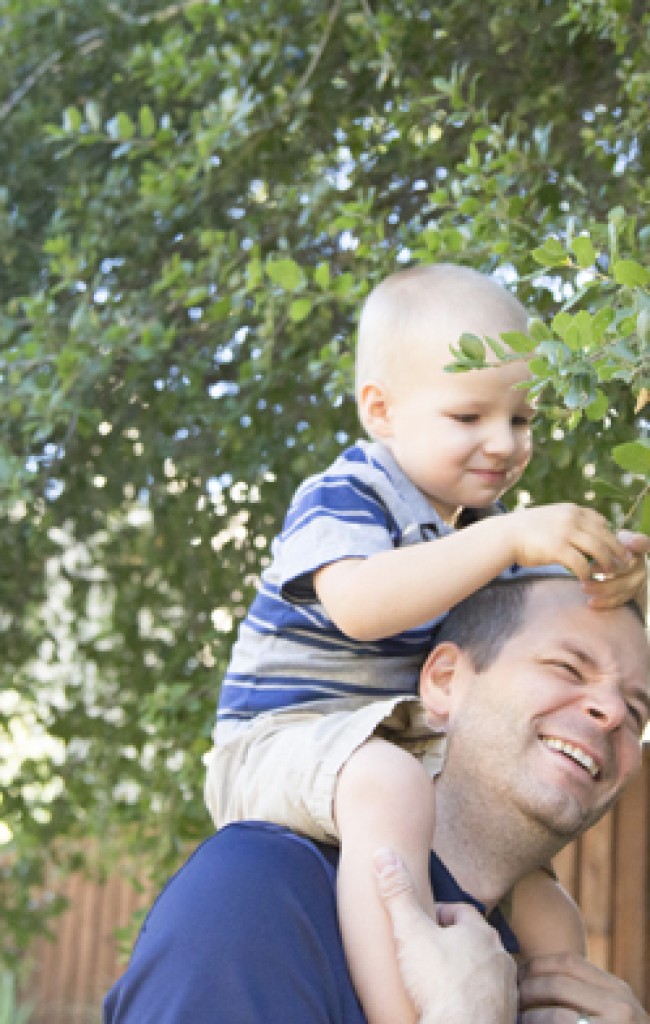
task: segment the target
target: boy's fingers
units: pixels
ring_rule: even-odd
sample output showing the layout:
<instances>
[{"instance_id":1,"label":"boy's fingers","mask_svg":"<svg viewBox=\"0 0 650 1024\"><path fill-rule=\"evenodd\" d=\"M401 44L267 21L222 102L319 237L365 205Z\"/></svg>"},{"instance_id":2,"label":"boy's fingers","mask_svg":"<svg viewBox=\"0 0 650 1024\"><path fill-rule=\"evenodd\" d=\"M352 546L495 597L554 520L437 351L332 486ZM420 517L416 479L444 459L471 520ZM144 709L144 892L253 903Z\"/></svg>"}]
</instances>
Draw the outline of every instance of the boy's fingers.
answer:
<instances>
[{"instance_id":1,"label":"boy's fingers","mask_svg":"<svg viewBox=\"0 0 650 1024\"><path fill-rule=\"evenodd\" d=\"M584 533L578 536L578 548L596 564L590 568L610 573L629 567L630 559L634 557L629 550L608 531L596 536Z\"/></svg>"},{"instance_id":2,"label":"boy's fingers","mask_svg":"<svg viewBox=\"0 0 650 1024\"><path fill-rule=\"evenodd\" d=\"M616 536L626 549L634 554L641 555L646 554L650 552L650 537L645 534L626 530L619 530Z\"/></svg>"}]
</instances>

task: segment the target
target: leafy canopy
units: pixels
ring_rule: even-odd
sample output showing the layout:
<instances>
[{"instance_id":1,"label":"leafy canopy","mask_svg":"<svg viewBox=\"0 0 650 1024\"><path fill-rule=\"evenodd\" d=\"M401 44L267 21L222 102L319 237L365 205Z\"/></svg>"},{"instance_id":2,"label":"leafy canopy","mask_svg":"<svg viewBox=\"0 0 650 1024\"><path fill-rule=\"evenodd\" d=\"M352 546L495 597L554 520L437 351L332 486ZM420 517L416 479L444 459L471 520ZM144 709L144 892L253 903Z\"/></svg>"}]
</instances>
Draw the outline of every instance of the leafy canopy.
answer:
<instances>
[{"instance_id":1,"label":"leafy canopy","mask_svg":"<svg viewBox=\"0 0 650 1024\"><path fill-rule=\"evenodd\" d=\"M81 861L82 837L99 837L101 865L130 850L159 880L210 827L201 800L201 757L208 745L219 682L233 635L296 481L322 466L358 432L350 390L355 317L369 288L399 264L448 260L499 273L536 315L534 371L542 412L535 458L521 485L538 503L562 498L594 503L615 521L650 526L646 406L649 388L649 14L637 0L448 0L443 4L357 0L182 0L167 7L151 0L7 0L0 24L0 159L0 625L3 641L0 735L16 737L22 720L33 738L20 764L6 769L0 815L13 859L0 876L4 956L17 952L53 906L35 899L48 858L67 870ZM499 356L481 339L465 339L459 348L459 363L471 366Z\"/></svg>"}]
</instances>

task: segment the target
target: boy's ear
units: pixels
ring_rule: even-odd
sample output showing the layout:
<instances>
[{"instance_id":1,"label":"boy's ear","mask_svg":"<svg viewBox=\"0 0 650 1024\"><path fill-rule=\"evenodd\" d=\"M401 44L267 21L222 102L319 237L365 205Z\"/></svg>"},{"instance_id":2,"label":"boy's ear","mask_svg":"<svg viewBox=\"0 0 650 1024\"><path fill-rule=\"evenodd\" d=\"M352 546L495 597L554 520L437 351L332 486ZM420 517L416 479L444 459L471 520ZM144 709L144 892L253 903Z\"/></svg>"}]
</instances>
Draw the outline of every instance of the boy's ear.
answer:
<instances>
[{"instance_id":1,"label":"boy's ear","mask_svg":"<svg viewBox=\"0 0 650 1024\"><path fill-rule=\"evenodd\" d=\"M391 437L392 431L390 401L385 386L374 381L369 381L363 384L358 394L358 407L360 420L370 437L383 438Z\"/></svg>"},{"instance_id":2,"label":"boy's ear","mask_svg":"<svg viewBox=\"0 0 650 1024\"><path fill-rule=\"evenodd\" d=\"M446 721L449 717L452 701L454 676L463 656L463 651L452 642L443 642L432 649L420 672L419 693L422 703L427 712L437 721Z\"/></svg>"}]
</instances>

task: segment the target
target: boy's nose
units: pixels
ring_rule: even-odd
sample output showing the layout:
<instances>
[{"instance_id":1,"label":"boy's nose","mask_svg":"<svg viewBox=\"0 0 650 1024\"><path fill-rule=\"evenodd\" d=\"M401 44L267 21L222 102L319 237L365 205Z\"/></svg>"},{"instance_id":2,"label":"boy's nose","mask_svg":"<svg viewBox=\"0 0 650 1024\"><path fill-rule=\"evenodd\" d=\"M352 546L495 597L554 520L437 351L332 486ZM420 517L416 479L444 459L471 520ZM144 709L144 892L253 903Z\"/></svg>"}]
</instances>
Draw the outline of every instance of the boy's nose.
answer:
<instances>
[{"instance_id":1,"label":"boy's nose","mask_svg":"<svg viewBox=\"0 0 650 1024\"><path fill-rule=\"evenodd\" d=\"M484 447L485 451L491 454L505 456L511 455L515 449L515 438L513 430L509 424L493 424L484 442Z\"/></svg>"}]
</instances>

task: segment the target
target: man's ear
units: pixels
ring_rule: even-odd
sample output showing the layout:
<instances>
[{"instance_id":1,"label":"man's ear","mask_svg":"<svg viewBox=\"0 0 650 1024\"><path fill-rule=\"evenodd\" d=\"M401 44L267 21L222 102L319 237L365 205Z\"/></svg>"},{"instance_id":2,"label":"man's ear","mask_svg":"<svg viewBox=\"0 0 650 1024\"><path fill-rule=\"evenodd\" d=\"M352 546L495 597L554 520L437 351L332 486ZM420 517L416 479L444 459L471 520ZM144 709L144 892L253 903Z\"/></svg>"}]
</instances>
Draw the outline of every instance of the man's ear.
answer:
<instances>
[{"instance_id":1,"label":"man's ear","mask_svg":"<svg viewBox=\"0 0 650 1024\"><path fill-rule=\"evenodd\" d=\"M392 433L391 412L390 401L385 386L375 381L368 381L361 386L357 398L359 417L366 431L371 437L380 438L389 438Z\"/></svg>"},{"instance_id":2,"label":"man's ear","mask_svg":"<svg viewBox=\"0 0 650 1024\"><path fill-rule=\"evenodd\" d=\"M425 709L435 721L446 721L449 717L452 701L454 679L458 667L464 656L462 650L453 643L449 642L443 642L432 649L420 672L419 691L420 698Z\"/></svg>"}]
</instances>

